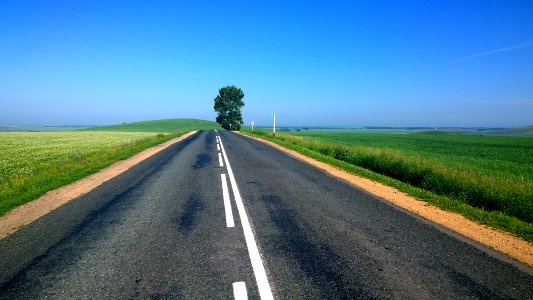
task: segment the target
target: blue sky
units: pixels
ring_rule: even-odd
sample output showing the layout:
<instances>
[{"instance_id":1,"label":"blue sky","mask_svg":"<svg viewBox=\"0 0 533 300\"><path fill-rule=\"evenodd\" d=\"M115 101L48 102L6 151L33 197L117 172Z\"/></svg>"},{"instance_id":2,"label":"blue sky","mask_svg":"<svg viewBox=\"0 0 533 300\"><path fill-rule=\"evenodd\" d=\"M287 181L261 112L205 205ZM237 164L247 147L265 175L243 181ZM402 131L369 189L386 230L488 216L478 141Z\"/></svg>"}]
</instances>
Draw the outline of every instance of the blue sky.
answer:
<instances>
[{"instance_id":1,"label":"blue sky","mask_svg":"<svg viewBox=\"0 0 533 300\"><path fill-rule=\"evenodd\" d=\"M235 84L245 92L244 121L264 125L271 124L271 112L276 112L279 125L306 126L517 126L533 124L533 1L316 1L45 1L1 0L0 8L0 124L92 124L97 125L165 118L197 118L214 120L213 101L220 87Z\"/></svg>"}]
</instances>

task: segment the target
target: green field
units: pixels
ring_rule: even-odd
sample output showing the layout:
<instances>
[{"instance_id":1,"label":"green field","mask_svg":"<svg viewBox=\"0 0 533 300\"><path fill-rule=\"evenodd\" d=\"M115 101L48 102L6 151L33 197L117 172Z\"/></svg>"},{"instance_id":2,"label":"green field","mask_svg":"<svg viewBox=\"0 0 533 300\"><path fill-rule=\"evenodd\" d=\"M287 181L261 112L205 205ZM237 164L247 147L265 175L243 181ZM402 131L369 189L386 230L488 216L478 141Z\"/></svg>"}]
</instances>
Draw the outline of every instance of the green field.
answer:
<instances>
[{"instance_id":1,"label":"green field","mask_svg":"<svg viewBox=\"0 0 533 300\"><path fill-rule=\"evenodd\" d=\"M533 137L533 125L531 126L526 126L513 128L509 129L499 130L493 130L481 131L480 134L485 135L497 135L518 136L528 136Z\"/></svg>"},{"instance_id":2,"label":"green field","mask_svg":"<svg viewBox=\"0 0 533 300\"><path fill-rule=\"evenodd\" d=\"M309 131L278 134L273 139L266 131L258 130L255 134L269 139L307 155L347 168L360 175L381 181L399 187L403 190L446 209L459 212L470 218L515 233L533 242L533 137L492 136L472 136L443 132L420 132L409 134L366 133L343 131Z\"/></svg>"},{"instance_id":3,"label":"green field","mask_svg":"<svg viewBox=\"0 0 533 300\"><path fill-rule=\"evenodd\" d=\"M147 121L107 127L100 127L95 130L86 130L55 132L0 132L0 217L13 208L39 197L48 191L62 186L89 175L117 161L131 156L147 148L182 135L191 130L220 128L217 123L199 120L179 120Z\"/></svg>"}]
</instances>

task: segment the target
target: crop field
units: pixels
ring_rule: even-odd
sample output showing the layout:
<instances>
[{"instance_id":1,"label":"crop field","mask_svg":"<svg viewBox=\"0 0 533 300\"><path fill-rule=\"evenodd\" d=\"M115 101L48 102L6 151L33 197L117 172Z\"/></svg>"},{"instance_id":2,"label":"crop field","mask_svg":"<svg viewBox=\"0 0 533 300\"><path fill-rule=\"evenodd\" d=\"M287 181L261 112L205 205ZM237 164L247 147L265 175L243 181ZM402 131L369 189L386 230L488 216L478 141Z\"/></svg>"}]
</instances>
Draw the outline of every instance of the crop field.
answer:
<instances>
[{"instance_id":1,"label":"crop field","mask_svg":"<svg viewBox=\"0 0 533 300\"><path fill-rule=\"evenodd\" d=\"M65 185L89 175L115 162L129 157L149 147L162 143L192 130L213 129L222 129L216 122L194 119L170 119L162 120L135 122L118 125L88 128L76 131L44 132L0 132L0 217L13 208L39 197L49 191ZM37 130L37 126L18 129Z\"/></svg>"},{"instance_id":2,"label":"crop field","mask_svg":"<svg viewBox=\"0 0 533 300\"><path fill-rule=\"evenodd\" d=\"M305 132L292 134L310 140L349 147L357 146L361 149L381 149L401 153L407 156L423 158L434 165L445 165L457 169L468 170L475 173L501 177L507 177L519 180L524 177L533 181L533 138L514 137L474 136L467 136L458 134L436 133L392 134L380 134L372 133L368 134L346 133Z\"/></svg>"},{"instance_id":3,"label":"crop field","mask_svg":"<svg viewBox=\"0 0 533 300\"><path fill-rule=\"evenodd\" d=\"M74 181L90 174L114 162L127 157L143 149L182 134L161 134L142 132L97 132L68 131L64 132L0 132L0 215L21 204L38 197L48 191Z\"/></svg>"},{"instance_id":4,"label":"crop field","mask_svg":"<svg viewBox=\"0 0 533 300\"><path fill-rule=\"evenodd\" d=\"M41 170L60 166L73 160L81 159L109 149L115 147L134 143L147 137L155 135L148 133L135 133L113 132L98 133L92 132L65 132L51 133L47 132L37 133L30 132L16 133L0 133L0 182L11 180L35 173Z\"/></svg>"},{"instance_id":5,"label":"crop field","mask_svg":"<svg viewBox=\"0 0 533 300\"><path fill-rule=\"evenodd\" d=\"M408 134L369 133L322 131L295 132L279 134L274 138L265 131L259 130L254 133L315 158L328 158L380 174L421 190L450 199L439 204L442 208L463 213L468 217L515 233L531 241L533 236L533 137L492 136L472 136L442 132L423 132Z\"/></svg>"}]
</instances>

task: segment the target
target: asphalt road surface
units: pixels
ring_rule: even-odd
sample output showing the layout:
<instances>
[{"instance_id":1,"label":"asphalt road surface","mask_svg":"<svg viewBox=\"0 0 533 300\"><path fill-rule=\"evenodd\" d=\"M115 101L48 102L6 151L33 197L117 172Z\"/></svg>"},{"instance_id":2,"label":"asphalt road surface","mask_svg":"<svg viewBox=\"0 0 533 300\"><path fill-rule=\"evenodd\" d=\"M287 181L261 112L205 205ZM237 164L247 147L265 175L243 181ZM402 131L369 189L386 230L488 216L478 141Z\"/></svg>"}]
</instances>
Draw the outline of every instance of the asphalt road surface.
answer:
<instances>
[{"instance_id":1,"label":"asphalt road surface","mask_svg":"<svg viewBox=\"0 0 533 300\"><path fill-rule=\"evenodd\" d=\"M388 204L384 201L266 145L230 132L203 131L157 154L91 192L74 200L0 241L0 299L118 299L143 298L166 299L224 299L243 298L330 299L405 298L428 299L507 298L531 299L533 295L533 271L528 268Z\"/></svg>"}]
</instances>

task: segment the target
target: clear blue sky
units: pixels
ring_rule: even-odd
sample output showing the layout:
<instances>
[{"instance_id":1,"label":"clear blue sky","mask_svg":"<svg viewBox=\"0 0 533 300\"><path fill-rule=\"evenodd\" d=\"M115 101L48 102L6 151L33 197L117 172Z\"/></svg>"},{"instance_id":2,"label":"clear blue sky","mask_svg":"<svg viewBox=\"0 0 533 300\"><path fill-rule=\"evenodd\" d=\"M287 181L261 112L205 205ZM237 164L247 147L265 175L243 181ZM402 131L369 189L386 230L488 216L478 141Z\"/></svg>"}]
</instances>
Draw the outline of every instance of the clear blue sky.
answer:
<instances>
[{"instance_id":1,"label":"clear blue sky","mask_svg":"<svg viewBox=\"0 0 533 300\"><path fill-rule=\"evenodd\" d=\"M533 124L533 1L449 1L250 1L47 1L1 0L0 5L0 124L111 124L141 120L188 117L214 120L213 100L221 86L236 85L245 91L244 121L247 125L252 119L258 124L270 124L272 111L276 113L280 125L360 126L365 125L398 126L516 126Z\"/></svg>"}]
</instances>

